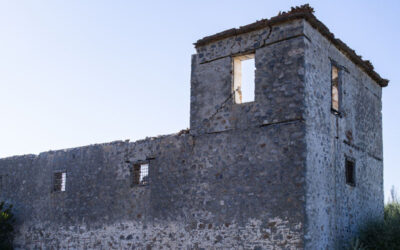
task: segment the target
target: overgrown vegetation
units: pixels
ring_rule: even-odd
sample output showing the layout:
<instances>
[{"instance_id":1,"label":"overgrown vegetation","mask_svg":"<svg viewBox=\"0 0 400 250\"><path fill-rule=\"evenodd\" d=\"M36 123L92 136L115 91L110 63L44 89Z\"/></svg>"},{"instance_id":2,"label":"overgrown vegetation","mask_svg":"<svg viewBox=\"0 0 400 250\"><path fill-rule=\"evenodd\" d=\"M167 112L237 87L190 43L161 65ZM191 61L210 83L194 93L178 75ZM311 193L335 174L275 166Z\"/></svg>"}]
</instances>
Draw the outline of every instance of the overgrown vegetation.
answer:
<instances>
[{"instance_id":1,"label":"overgrown vegetation","mask_svg":"<svg viewBox=\"0 0 400 250\"><path fill-rule=\"evenodd\" d=\"M0 249L5 250L13 249L13 234L14 228L13 230L14 217L12 213L12 205L6 205L5 202L0 202Z\"/></svg>"},{"instance_id":2,"label":"overgrown vegetation","mask_svg":"<svg viewBox=\"0 0 400 250\"><path fill-rule=\"evenodd\" d=\"M385 205L384 214L384 221L374 222L367 224L360 232L359 236L351 245L351 249L358 250L368 249L373 250L390 250L400 250L400 207L399 198L396 193L394 187L392 187L391 194L391 199L389 199L389 203Z\"/></svg>"}]
</instances>

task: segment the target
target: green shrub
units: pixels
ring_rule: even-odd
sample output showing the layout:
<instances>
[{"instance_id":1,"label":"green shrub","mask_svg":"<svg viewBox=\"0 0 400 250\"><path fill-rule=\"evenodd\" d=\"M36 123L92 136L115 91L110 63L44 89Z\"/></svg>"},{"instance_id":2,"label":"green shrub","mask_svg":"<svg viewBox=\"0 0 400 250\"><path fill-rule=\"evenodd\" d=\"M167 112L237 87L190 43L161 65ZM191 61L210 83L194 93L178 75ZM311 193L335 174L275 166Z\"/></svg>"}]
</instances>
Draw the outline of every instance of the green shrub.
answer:
<instances>
[{"instance_id":1,"label":"green shrub","mask_svg":"<svg viewBox=\"0 0 400 250\"><path fill-rule=\"evenodd\" d=\"M388 249L393 250L400 249L400 203L390 203L385 206L384 213L384 221L372 222L366 225L360 232L358 240L363 249L380 250L384 250ZM351 249L357 249L356 247Z\"/></svg>"},{"instance_id":2,"label":"green shrub","mask_svg":"<svg viewBox=\"0 0 400 250\"><path fill-rule=\"evenodd\" d=\"M386 205L384 211L384 215L385 221L392 222L400 222L400 203L390 203Z\"/></svg>"},{"instance_id":3,"label":"green shrub","mask_svg":"<svg viewBox=\"0 0 400 250\"><path fill-rule=\"evenodd\" d=\"M348 250L366 250L366 248L357 237L356 239L352 239L354 240L350 243L350 248L349 246Z\"/></svg>"},{"instance_id":4,"label":"green shrub","mask_svg":"<svg viewBox=\"0 0 400 250\"><path fill-rule=\"evenodd\" d=\"M12 205L6 205L5 202L0 202L0 249L8 250L9 249L13 249L12 243L13 241L13 231L14 231L13 227L14 217L11 210L12 209Z\"/></svg>"}]
</instances>

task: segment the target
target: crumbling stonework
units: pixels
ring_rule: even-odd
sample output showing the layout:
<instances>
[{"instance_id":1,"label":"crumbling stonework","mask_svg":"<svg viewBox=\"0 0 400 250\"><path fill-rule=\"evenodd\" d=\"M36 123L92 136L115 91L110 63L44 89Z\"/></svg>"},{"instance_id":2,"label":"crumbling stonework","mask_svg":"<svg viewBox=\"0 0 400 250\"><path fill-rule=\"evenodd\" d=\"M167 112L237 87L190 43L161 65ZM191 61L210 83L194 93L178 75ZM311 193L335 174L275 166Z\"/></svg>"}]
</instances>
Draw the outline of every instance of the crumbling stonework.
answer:
<instances>
[{"instance_id":1,"label":"crumbling stonework","mask_svg":"<svg viewBox=\"0 0 400 250\"><path fill-rule=\"evenodd\" d=\"M15 248L22 249L44 247L51 249L301 249L325 249L340 248L356 233L362 222L383 216L383 189L381 89L387 82L371 69L361 65L350 52L336 43L315 25L317 21L309 7L302 7L277 17L200 40L196 43L197 53L192 58L190 130L171 135L131 142L123 141L44 153L0 159L1 198L13 203L18 221ZM255 53L255 102L234 104L232 82L232 56ZM331 63L340 66L341 96L341 114L331 113ZM132 185L132 170L134 163L145 162L149 164L149 183L145 185ZM344 165L346 156L354 159L356 166L356 186L346 185ZM66 192L53 191L53 174L58 171L66 172Z\"/></svg>"}]
</instances>

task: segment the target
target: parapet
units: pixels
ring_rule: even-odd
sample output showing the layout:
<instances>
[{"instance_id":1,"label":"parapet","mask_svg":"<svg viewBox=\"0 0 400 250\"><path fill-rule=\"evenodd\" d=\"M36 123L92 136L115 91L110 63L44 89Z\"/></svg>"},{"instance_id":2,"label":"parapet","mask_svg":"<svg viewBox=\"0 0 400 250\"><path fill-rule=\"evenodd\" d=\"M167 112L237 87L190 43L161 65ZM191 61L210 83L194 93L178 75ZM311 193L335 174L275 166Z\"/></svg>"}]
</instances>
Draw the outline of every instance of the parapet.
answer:
<instances>
[{"instance_id":1,"label":"parapet","mask_svg":"<svg viewBox=\"0 0 400 250\"><path fill-rule=\"evenodd\" d=\"M229 29L210 36L207 36L199 40L194 44L199 54L204 47L212 45L215 46L222 40L229 38L234 38L240 35L267 28L271 29L272 27L295 20L303 19L307 21L311 26L317 30L335 46L339 50L355 63L357 65L382 87L387 87L389 80L381 77L378 73L374 71L374 68L371 62L367 60L363 60L361 56L357 55L355 51L347 46L344 42L334 37L336 36L320 21L314 15L314 9L307 4L297 7L292 7L290 11L286 12L281 12L276 16L269 19L263 19L247 25L236 28ZM260 43L255 43L254 48L262 46Z\"/></svg>"}]
</instances>

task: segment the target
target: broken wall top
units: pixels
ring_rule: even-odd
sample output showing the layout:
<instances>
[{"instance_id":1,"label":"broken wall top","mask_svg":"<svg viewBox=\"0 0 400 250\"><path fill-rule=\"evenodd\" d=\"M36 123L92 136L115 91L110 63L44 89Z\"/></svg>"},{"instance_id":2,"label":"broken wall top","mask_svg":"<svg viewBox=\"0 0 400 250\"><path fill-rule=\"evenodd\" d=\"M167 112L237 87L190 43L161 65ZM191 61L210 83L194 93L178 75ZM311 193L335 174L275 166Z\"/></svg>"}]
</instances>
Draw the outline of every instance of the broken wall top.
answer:
<instances>
[{"instance_id":1,"label":"broken wall top","mask_svg":"<svg viewBox=\"0 0 400 250\"><path fill-rule=\"evenodd\" d=\"M271 28L272 26L295 20L300 19L306 20L311 26L317 30L333 44L339 50L350 59L353 63L357 65L382 87L387 87L389 80L381 77L378 73L374 71L374 67L369 60L363 60L361 56L356 54L356 52L350 48L343 42L339 39L335 38L334 34L330 32L328 28L313 15L314 9L307 4L297 7L292 7L289 12L283 12L269 19L263 19L247 25L231 29L209 36L203 38L199 40L194 44L198 52L201 47L202 47L211 43L219 41L227 38L236 36L265 28Z\"/></svg>"}]
</instances>

